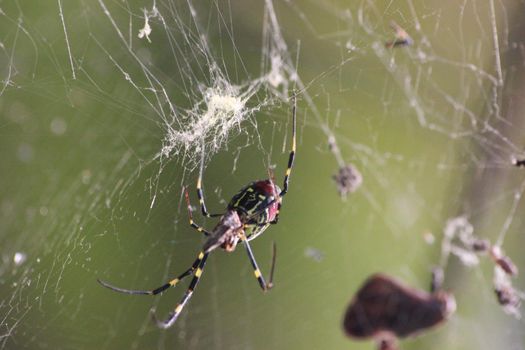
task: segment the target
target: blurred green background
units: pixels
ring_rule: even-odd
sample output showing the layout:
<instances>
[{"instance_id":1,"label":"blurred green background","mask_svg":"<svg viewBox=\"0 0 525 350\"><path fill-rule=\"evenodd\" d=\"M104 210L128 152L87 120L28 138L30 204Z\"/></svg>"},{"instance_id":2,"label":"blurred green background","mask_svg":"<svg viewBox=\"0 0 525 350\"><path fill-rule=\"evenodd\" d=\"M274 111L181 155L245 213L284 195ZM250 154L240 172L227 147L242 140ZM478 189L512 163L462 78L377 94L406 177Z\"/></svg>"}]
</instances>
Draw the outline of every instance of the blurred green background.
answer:
<instances>
[{"instance_id":1,"label":"blurred green background","mask_svg":"<svg viewBox=\"0 0 525 350\"><path fill-rule=\"evenodd\" d=\"M372 342L355 342L345 337L341 328L343 312L361 283L372 273L383 271L425 290L429 284L431 267L439 263L441 235L448 219L465 214L479 236L495 240L504 231L503 249L523 268L523 171L512 166L510 158L523 156L523 6L510 2L422 2L275 2L273 13L262 2L220 1L208 4L156 1L160 16L151 19L151 43L136 36L144 24L144 8L152 10L152 1L107 1L0 2L0 68L2 85L0 97L0 347L8 349L374 349ZM278 255L274 289L265 295L259 289L244 251L212 253L196 293L175 325L165 332L152 325L148 312L153 306L162 318L178 303L186 283L157 297L120 295L98 286L96 277L126 288L146 289L155 287L188 267L204 240L188 226L181 186L194 187L198 174L195 148L168 159L156 157L163 145L169 121L166 101L156 102L142 69L146 69L162 84L171 102L184 111L200 100L199 88L214 85L209 68L213 61L232 84L245 84L261 76L261 61L268 63L271 45L265 37L280 38L268 25L271 14L275 14L290 57L307 89L300 89L298 115L298 150L289 194L285 197L280 222L251 244L264 275L268 274L272 240L277 242ZM209 211L219 212L234 194L249 181L267 177L267 168L273 164L279 182L285 171L288 152L290 106L263 89L247 102L258 109L233 131L226 145L205 164L204 181ZM449 322L426 335L401 342L402 349L524 349L523 322L503 313L492 292L492 264L485 258L476 268L467 268L453 258L446 268L445 288L455 293L459 309ZM339 167L328 147L327 129L333 131L345 161L355 163L365 181L359 190L342 201L331 178ZM406 29L416 42L412 47L386 50L383 43L395 37L388 24L393 20ZM196 221L211 229L217 221L195 214ZM425 233L433 233L435 244L425 243ZM524 287L521 275L514 282L517 288ZM163 105L163 114L153 110Z\"/></svg>"}]
</instances>

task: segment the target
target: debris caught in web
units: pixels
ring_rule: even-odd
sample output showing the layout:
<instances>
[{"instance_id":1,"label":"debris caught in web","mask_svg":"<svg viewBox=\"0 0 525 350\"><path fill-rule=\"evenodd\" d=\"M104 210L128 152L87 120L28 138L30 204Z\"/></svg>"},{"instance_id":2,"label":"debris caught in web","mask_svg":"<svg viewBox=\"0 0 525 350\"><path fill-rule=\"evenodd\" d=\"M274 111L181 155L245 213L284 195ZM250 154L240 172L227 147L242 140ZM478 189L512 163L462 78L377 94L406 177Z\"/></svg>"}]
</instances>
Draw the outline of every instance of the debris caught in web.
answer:
<instances>
[{"instance_id":1,"label":"debris caught in web","mask_svg":"<svg viewBox=\"0 0 525 350\"><path fill-rule=\"evenodd\" d=\"M445 265L449 255L451 254L457 257L466 266L471 267L480 264L479 256L486 256L495 264L493 281L495 294L498 302L502 307L504 312L519 319L521 318L520 309L522 297L518 291L514 289L510 278L518 276L519 271L516 265L509 256L505 255L500 246L491 244L490 240L477 237L474 233L473 227L463 215L449 220L444 231L444 238L442 244L442 264Z\"/></svg>"},{"instance_id":2,"label":"debris caught in web","mask_svg":"<svg viewBox=\"0 0 525 350\"><path fill-rule=\"evenodd\" d=\"M430 293L407 286L403 283L389 276L381 274L375 274L368 278L356 294L345 312L343 323L343 327L347 335L352 338L361 339L373 338L378 344L378 349L394 349L392 339L401 338L417 335L445 321L455 312L456 306L454 295L441 291Z\"/></svg>"},{"instance_id":3,"label":"debris caught in web","mask_svg":"<svg viewBox=\"0 0 525 350\"><path fill-rule=\"evenodd\" d=\"M356 167L352 164L347 164L339 169L339 172L335 175L333 175L333 180L335 181L339 194L344 198L350 193L355 192L361 185L363 181L362 175Z\"/></svg>"},{"instance_id":4,"label":"debris caught in web","mask_svg":"<svg viewBox=\"0 0 525 350\"><path fill-rule=\"evenodd\" d=\"M151 41L149 35L151 34L152 30L152 29L149 23L149 19L157 16L158 12L155 6L154 6L151 11L146 10L144 7L143 11L144 15L144 24L143 28L140 29L138 35L137 35L139 39L146 38L149 43L151 43Z\"/></svg>"},{"instance_id":5,"label":"debris caught in web","mask_svg":"<svg viewBox=\"0 0 525 350\"><path fill-rule=\"evenodd\" d=\"M518 319L521 319L520 307L521 305L521 298L517 290L515 290L510 279L509 275L499 266L495 266L494 271L494 276L493 281L494 289L498 302L502 307L503 311L507 314L512 315Z\"/></svg>"},{"instance_id":6,"label":"debris caught in web","mask_svg":"<svg viewBox=\"0 0 525 350\"><path fill-rule=\"evenodd\" d=\"M514 277L518 275L518 268L508 256L504 255L499 246L493 246L490 250L490 256L493 260L495 264L499 266L502 270L510 276Z\"/></svg>"}]
</instances>

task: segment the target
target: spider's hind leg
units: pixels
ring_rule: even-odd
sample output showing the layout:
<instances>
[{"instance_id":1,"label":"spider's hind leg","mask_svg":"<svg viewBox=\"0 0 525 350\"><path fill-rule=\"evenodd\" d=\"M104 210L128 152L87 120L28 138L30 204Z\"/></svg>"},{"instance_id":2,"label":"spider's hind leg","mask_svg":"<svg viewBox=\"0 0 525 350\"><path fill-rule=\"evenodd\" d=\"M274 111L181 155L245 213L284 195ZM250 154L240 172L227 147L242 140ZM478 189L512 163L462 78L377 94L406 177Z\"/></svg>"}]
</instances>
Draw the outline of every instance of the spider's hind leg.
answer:
<instances>
[{"instance_id":1,"label":"spider's hind leg","mask_svg":"<svg viewBox=\"0 0 525 350\"><path fill-rule=\"evenodd\" d=\"M194 273L194 276L188 288L180 302L177 305L172 313L168 317L166 320L162 321L157 318L154 310L151 311L152 318L156 324L159 328L166 329L172 326L176 321L181 312L186 304L190 299L196 286L198 283L201 276L206 263L207 258L209 254L200 252L199 257L202 255L202 258L199 263L197 268Z\"/></svg>"},{"instance_id":2,"label":"spider's hind leg","mask_svg":"<svg viewBox=\"0 0 525 350\"><path fill-rule=\"evenodd\" d=\"M157 288L150 290L132 290L116 287L104 281L97 279L98 282L104 287L114 291L127 294L142 295L156 295L162 292L171 287L175 286L183 279L188 276L192 274L195 270L202 262L207 254L200 252L197 258L193 263L191 267L174 279Z\"/></svg>"}]
</instances>

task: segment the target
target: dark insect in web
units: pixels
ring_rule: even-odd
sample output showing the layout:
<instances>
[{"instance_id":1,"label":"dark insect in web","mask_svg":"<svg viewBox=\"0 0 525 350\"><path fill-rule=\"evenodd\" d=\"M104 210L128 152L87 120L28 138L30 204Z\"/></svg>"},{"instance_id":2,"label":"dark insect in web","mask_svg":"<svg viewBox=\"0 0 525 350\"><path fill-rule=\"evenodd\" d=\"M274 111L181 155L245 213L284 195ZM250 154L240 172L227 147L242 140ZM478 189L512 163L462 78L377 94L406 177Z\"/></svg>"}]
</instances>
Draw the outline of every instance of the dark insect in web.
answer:
<instances>
[{"instance_id":1,"label":"dark insect in web","mask_svg":"<svg viewBox=\"0 0 525 350\"><path fill-rule=\"evenodd\" d=\"M296 97L294 93L292 111L292 144L282 190L275 184L272 178L255 181L242 188L230 201L224 214L210 214L207 210L202 189L202 172L200 173L197 184L197 195L199 199L202 214L206 217L220 217L219 221L211 232L200 226L193 221L192 210L187 190L185 190L190 226L202 233L207 237L197 258L190 267L181 274L158 288L151 290L130 290L116 287L99 279L98 282L104 287L120 293L145 295L157 295L176 285L184 278L193 275L191 282L181 300L165 320L159 320L152 309L152 317L157 326L164 329L171 327L176 321L184 307L190 299L197 285L202 274L208 257L211 252L219 247L228 252L234 251L239 241L243 242L256 278L262 290L267 291L273 287L273 277L275 265L276 251L275 243L273 247L273 254L269 282L265 280L259 268L249 243L261 234L272 224L277 224L282 203L282 197L288 192L290 175L293 167L296 149Z\"/></svg>"},{"instance_id":2,"label":"dark insect in web","mask_svg":"<svg viewBox=\"0 0 525 350\"><path fill-rule=\"evenodd\" d=\"M517 167L525 167L525 159L513 159L512 164Z\"/></svg>"}]
</instances>

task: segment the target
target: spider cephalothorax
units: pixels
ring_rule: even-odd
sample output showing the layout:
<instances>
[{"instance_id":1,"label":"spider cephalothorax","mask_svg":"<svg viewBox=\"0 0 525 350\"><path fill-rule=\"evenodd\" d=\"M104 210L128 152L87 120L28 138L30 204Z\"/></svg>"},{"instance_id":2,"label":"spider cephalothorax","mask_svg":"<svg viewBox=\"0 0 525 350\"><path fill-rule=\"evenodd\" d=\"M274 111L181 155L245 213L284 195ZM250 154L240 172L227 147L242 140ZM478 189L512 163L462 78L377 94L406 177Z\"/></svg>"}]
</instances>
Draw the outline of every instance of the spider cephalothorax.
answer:
<instances>
[{"instance_id":1,"label":"spider cephalothorax","mask_svg":"<svg viewBox=\"0 0 525 350\"><path fill-rule=\"evenodd\" d=\"M238 213L234 210L229 210L220 218L219 222L210 233L203 246L202 250L207 254L219 246L228 252L234 251L239 240L243 235L244 228Z\"/></svg>"}]
</instances>

